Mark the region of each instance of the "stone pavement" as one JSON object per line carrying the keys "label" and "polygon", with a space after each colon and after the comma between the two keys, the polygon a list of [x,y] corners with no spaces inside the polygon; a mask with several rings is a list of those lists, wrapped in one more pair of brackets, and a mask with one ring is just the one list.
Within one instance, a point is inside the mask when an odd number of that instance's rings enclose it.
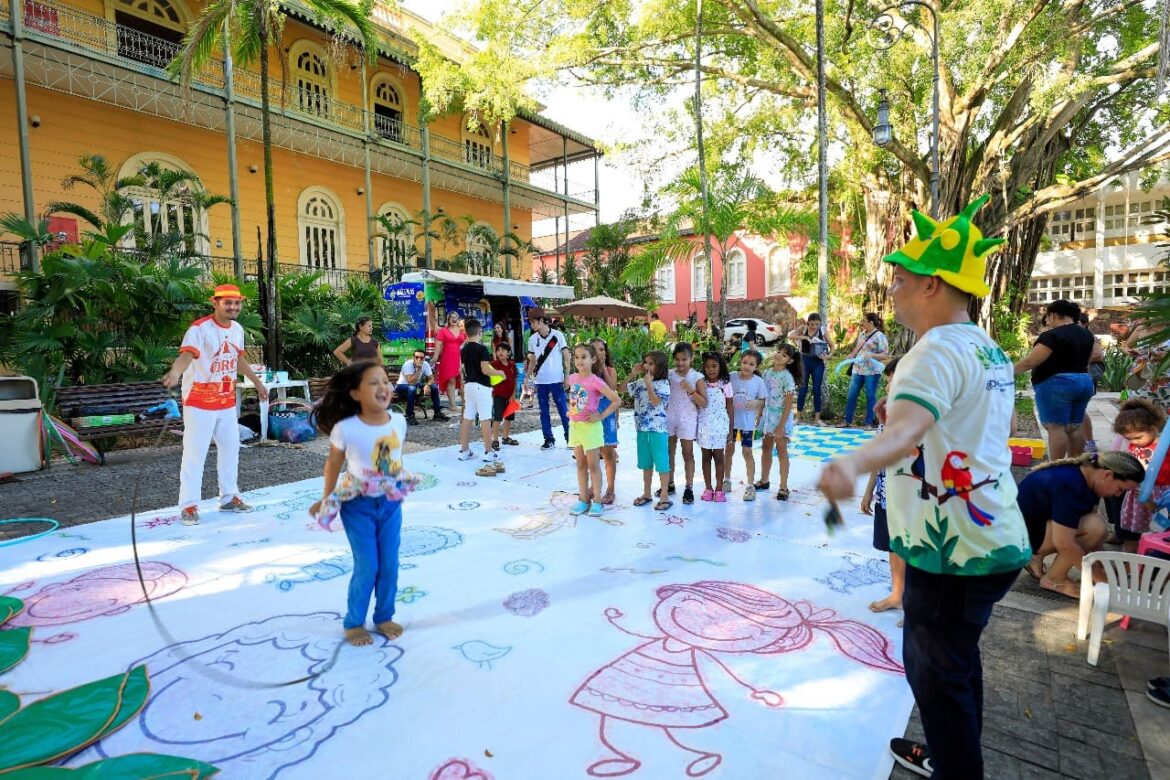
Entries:
{"label": "stone pavement", "polygon": [[[1166,630],[1136,620],[1128,631],[1121,631],[1115,619],[1108,624],[1099,668],[1086,663],[1087,644],[1075,641],[1076,602],[1041,590],[1024,574],[1014,589],[998,607],[984,636],[986,776],[998,780],[1021,778],[1170,778],[1170,711],[1156,707],[1143,696],[1147,678],[1168,674]],[[176,443],[159,448],[113,452],[103,468],[58,462],[49,470],[18,476],[17,481],[0,485],[0,515],[6,518],[51,516],[66,527],[129,513],[136,480],[139,484],[138,511],[145,512],[175,505],[180,448]],[[240,484],[243,491],[320,475],[328,443],[324,437],[305,445],[270,444],[245,448],[240,455]],[[423,422],[409,429],[409,451],[448,445],[458,438],[458,421],[445,423]],[[1107,446],[1114,409],[1108,397],[1098,396],[1090,407],[1098,438]],[[205,497],[215,488],[214,457],[210,457],[204,476]],[[534,409],[520,414],[517,431],[539,426]],[[23,534],[16,526],[0,526],[0,541]],[[906,731],[907,737],[922,738],[916,713]],[[897,767],[890,777],[903,779],[915,776]]]}

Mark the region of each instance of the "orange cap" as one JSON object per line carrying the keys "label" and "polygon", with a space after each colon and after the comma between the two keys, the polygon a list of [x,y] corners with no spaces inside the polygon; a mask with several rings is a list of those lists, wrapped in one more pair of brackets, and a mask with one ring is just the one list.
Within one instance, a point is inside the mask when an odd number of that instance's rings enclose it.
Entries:
{"label": "orange cap", "polygon": [[214,290],[210,300],[214,300],[224,298],[235,298],[243,300],[246,299],[236,285],[228,284],[218,285]]}

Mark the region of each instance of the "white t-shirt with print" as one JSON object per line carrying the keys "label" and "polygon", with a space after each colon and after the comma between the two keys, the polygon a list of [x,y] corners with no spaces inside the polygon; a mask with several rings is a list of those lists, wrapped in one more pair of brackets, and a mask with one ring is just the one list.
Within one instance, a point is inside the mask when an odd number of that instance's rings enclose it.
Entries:
{"label": "white t-shirt with print", "polygon": [[556,340],[540,369],[534,376],[533,382],[538,385],[553,384],[560,384],[564,382],[565,376],[562,351],[568,348],[568,342],[563,333],[555,329],[550,329],[548,337],[541,336],[539,332],[532,332],[528,342],[528,353],[533,354],[536,362],[540,361],[548,342]]}
{"label": "white t-shirt with print", "polygon": [[377,476],[395,476],[402,470],[402,447],[406,437],[406,420],[402,415],[391,413],[389,422],[379,425],[370,425],[364,422],[356,415],[339,421],[329,434],[332,447],[345,452],[348,474],[359,480]]}
{"label": "white t-shirt with print", "polygon": [[193,322],[186,331],[179,351],[192,354],[194,358],[184,372],[182,379],[182,397],[184,405],[189,407],[215,411],[235,408],[236,398],[235,389],[239,367],[237,362],[244,352],[244,331],[238,322],[233,321],[227,326],[219,325],[212,316],[206,316]]}
{"label": "white t-shirt with print", "polygon": [[971,323],[932,327],[900,361],[889,395],[892,400],[913,402],[928,410],[935,419],[916,451],[889,467],[885,475],[891,548],[912,566],[930,573],[971,576],[1016,571],[1028,562],[1030,553],[1027,530],[1016,501],[1017,487],[1010,469],[1010,453],[1007,442],[1015,395],[1012,361],[982,329]]}

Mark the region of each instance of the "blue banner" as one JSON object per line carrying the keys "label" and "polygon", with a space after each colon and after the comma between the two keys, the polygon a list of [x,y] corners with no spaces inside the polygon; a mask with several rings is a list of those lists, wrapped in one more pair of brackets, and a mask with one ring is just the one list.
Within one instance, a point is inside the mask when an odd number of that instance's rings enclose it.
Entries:
{"label": "blue banner", "polygon": [[[464,320],[472,316],[481,323],[484,332],[490,334],[493,326],[490,306],[484,297],[482,287],[478,286],[447,284],[444,289],[446,313],[457,312]],[[490,344],[490,338],[485,340]]]}
{"label": "blue banner", "polygon": [[424,339],[426,335],[426,311],[424,297],[424,285],[420,283],[398,283],[387,286],[384,297],[391,304],[385,318],[383,333],[386,339],[392,341],[406,339]]}

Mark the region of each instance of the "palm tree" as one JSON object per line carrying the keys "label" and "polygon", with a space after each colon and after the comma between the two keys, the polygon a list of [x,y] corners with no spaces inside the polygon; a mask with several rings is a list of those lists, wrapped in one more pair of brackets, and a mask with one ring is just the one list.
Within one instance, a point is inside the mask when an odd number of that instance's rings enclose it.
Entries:
{"label": "palm tree", "polygon": [[469,273],[502,276],[501,261],[506,258],[515,261],[518,268],[523,255],[536,252],[536,247],[513,232],[505,232],[502,237],[489,225],[478,223],[474,217],[466,216],[462,219],[468,224],[465,233],[466,240],[476,245],[478,249],[459,252],[452,259],[453,263],[462,265]]}
{"label": "palm tree", "polygon": [[[279,339],[278,297],[274,280],[278,269],[272,151],[270,87],[270,47],[275,46],[282,75],[282,97],[288,69],[283,47],[283,28],[286,17],[279,2],[268,0],[211,0],[186,35],[182,47],[168,68],[187,87],[192,79],[220,50],[228,49],[235,63],[247,65],[258,60],[260,69],[261,117],[266,209],[267,325],[267,360],[269,365],[279,368],[282,360]],[[370,15],[371,3],[367,0],[355,3],[350,0],[301,0],[305,8],[317,17],[335,39],[347,43],[355,43],[373,62],[377,55],[377,37]]]}

